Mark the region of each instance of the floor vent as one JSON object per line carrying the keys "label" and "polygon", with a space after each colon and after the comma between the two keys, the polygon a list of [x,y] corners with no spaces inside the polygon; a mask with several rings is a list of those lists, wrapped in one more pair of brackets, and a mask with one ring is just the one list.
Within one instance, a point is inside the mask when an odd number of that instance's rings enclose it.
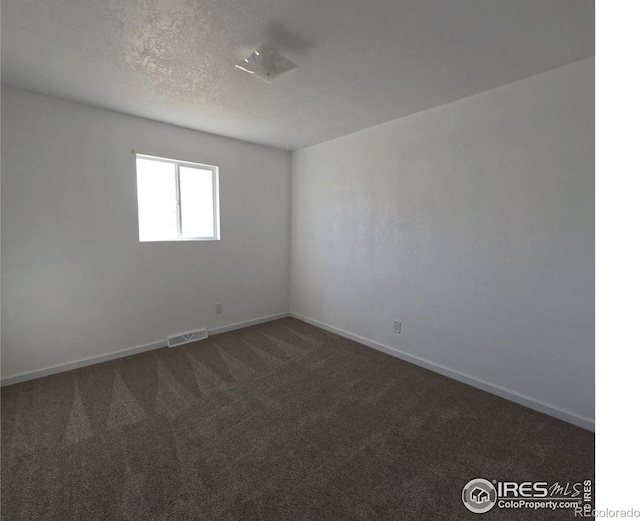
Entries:
{"label": "floor vent", "polygon": [[200,329],[182,333],[167,337],[167,343],[168,347],[173,347],[197,341],[202,340],[208,337],[207,329]]}

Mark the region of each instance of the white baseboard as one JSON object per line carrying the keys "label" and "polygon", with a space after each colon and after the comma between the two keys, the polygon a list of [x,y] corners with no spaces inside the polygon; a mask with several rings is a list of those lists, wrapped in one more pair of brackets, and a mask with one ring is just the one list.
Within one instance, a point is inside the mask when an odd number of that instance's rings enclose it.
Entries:
{"label": "white baseboard", "polygon": [[372,348],[443,375],[540,412],[588,430],[595,432],[595,419],[564,409],[521,394],[492,383],[407,353],[324,323],[296,313],[289,313],[292,317],[360,343]]}
{"label": "white baseboard", "polygon": [[230,331],[275,320],[283,318],[286,318],[290,316],[290,312],[283,312],[281,313],[275,314],[262,317],[245,321],[235,323],[210,329],[208,329],[208,333],[210,336]]}
{"label": "white baseboard", "polygon": [[[167,340],[162,340],[149,343],[120,350],[104,354],[85,358],[72,362],[54,365],[41,369],[9,376],[2,379],[1,386],[3,387],[22,382],[95,364],[119,358],[133,355],[167,346]],[[218,327],[207,330],[209,335],[214,335],[282,318],[289,317],[289,312],[285,312],[277,314],[271,315],[249,320]]]}

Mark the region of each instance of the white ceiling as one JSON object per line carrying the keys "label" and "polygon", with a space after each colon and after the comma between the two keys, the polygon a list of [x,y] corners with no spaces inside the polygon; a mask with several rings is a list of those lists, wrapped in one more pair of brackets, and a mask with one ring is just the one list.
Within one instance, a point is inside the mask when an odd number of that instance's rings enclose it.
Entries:
{"label": "white ceiling", "polygon": [[[165,122],[281,148],[295,149],[328,140],[386,121],[411,114],[594,55],[594,0],[2,0],[2,80],[6,84]],[[268,85],[233,66],[261,43],[270,44],[301,67]]]}

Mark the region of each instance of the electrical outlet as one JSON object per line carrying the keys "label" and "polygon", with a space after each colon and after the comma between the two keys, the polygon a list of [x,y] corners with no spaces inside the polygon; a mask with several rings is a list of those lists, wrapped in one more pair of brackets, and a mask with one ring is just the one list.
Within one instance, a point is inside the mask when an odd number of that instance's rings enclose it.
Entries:
{"label": "electrical outlet", "polygon": [[400,334],[401,332],[401,322],[399,321],[393,321],[393,332],[396,333]]}
{"label": "electrical outlet", "polygon": [[215,306],[215,313],[217,314],[221,314],[222,312],[222,303],[217,303]]}

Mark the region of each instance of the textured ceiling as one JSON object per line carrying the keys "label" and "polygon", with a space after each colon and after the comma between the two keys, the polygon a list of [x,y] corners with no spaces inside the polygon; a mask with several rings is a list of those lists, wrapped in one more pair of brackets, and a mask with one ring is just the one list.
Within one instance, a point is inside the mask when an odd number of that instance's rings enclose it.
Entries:
{"label": "textured ceiling", "polygon": [[[174,124],[272,146],[295,149],[320,142],[439,105],[594,55],[594,0],[63,0],[2,0],[2,80],[6,84]],[[261,43],[268,43],[301,67],[268,85],[233,66]]]}

